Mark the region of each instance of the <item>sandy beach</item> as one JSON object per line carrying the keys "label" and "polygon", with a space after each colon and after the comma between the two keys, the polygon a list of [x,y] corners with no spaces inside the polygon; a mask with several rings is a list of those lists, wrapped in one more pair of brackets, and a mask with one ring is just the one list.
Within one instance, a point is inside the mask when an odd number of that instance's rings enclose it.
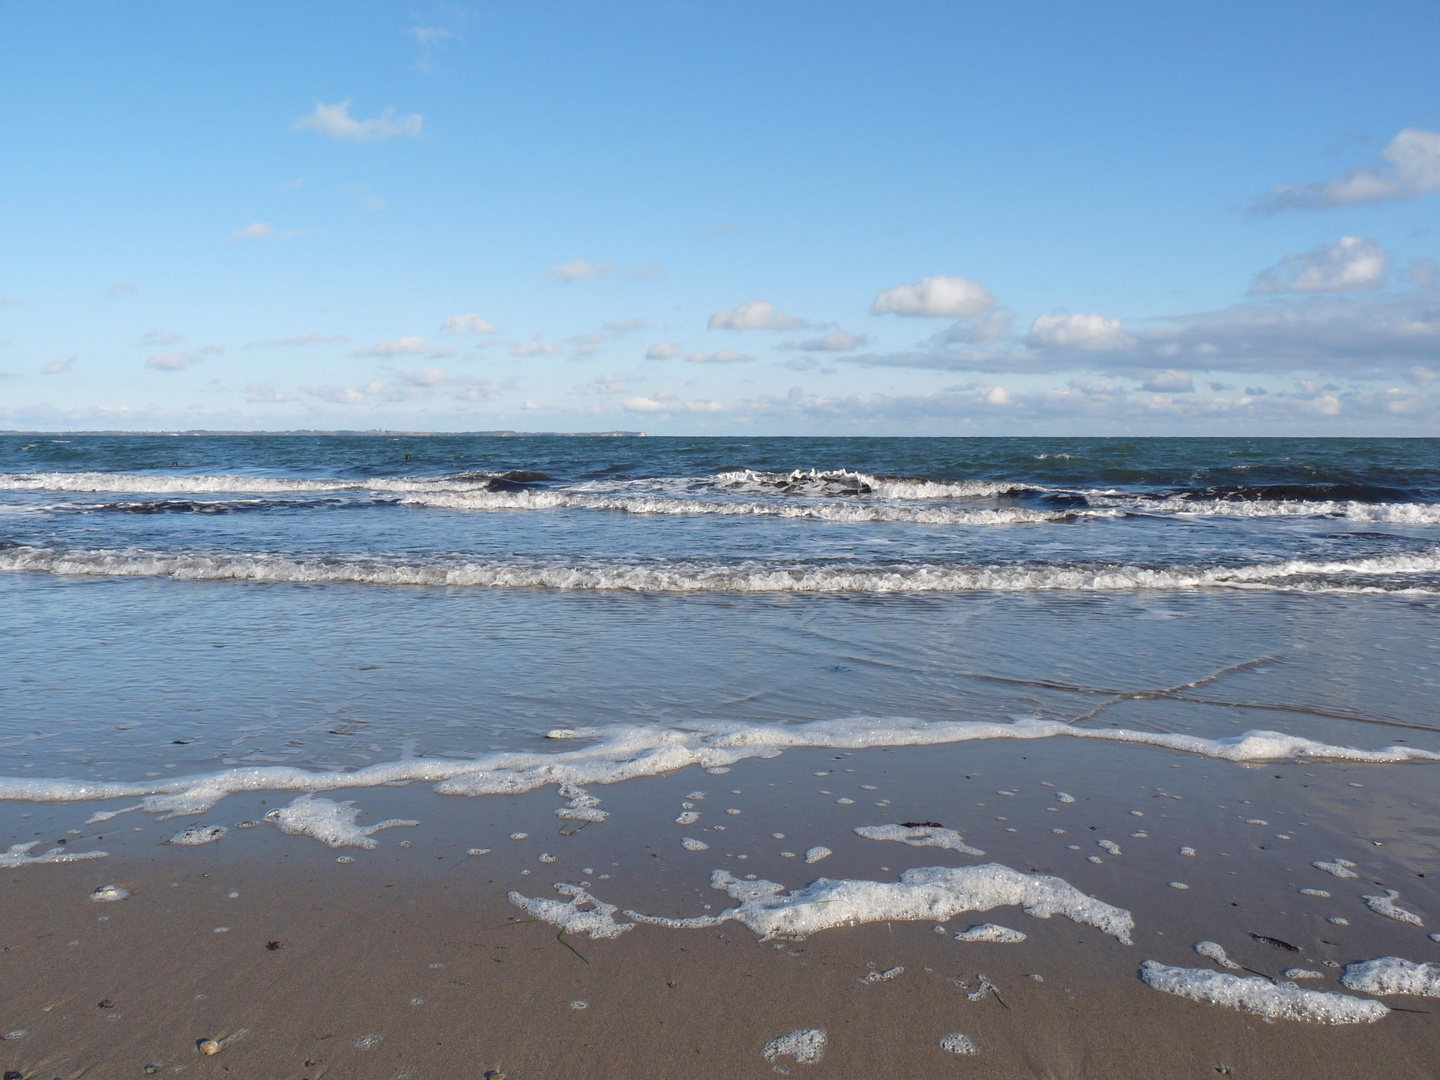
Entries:
{"label": "sandy beach", "polygon": [[[798,750],[711,776],[697,769],[592,790],[610,819],[583,826],[555,818],[556,790],[472,799],[439,796],[421,785],[361,791],[361,826],[399,817],[421,822],[374,833],[375,848],[331,847],[263,821],[292,796],[233,796],[199,821],[229,828],[220,841],[192,847],[163,842],[194,820],[153,821],[134,813],[86,826],[92,806],[4,806],[8,843],[67,841],[66,851],[107,850],[106,859],[13,868],[0,875],[3,1065],[27,1077],[158,1074],[389,1077],[505,1074],[512,1077],[769,1076],[776,1067],[810,1075],[1069,1077],[1355,1077],[1356,1062],[1383,1061],[1387,1076],[1433,1076],[1440,1038],[1426,997],[1386,997],[1395,1010],[1376,1022],[1334,1025],[1275,1020],[1157,992],[1136,975],[1143,961],[1210,969],[1194,944],[1211,939],[1258,979],[1301,967],[1320,973],[1305,988],[1350,995],[1336,982],[1345,965],[1392,954],[1424,962],[1440,953],[1424,929],[1371,912],[1360,896],[1394,889],[1410,911],[1435,911],[1436,799],[1428,767],[1290,763],[1239,766],[1151,748],[1050,742],[845,752]],[[567,933],[529,915],[506,895],[563,900],[554,884],[582,885],[597,901],[666,918],[711,914],[735,903],[709,883],[716,868],[798,888],[820,877],[893,883],[907,868],[996,864],[1058,878],[1134,916],[1133,945],[1060,915],[1037,919],[1010,905],[945,920],[888,920],[766,941],[736,920],[697,930],[638,924],[609,938]],[[853,828],[918,820],[943,823],[984,856],[862,838]],[[772,1039],[817,1028],[827,1034],[818,1062],[762,1054]],[[1026,935],[1017,943],[954,941],[975,924],[998,924]],[[1341,856],[1355,863],[1356,879],[1338,879],[1310,865]],[[979,1053],[958,1055],[940,1047],[949,1034],[962,1033]],[[130,894],[119,902],[94,902],[91,891],[112,883]],[[700,814],[689,827],[672,821],[688,801]],[[834,853],[807,866],[803,852],[824,846]],[[195,1048],[209,1038],[221,1043],[213,1057]]]}

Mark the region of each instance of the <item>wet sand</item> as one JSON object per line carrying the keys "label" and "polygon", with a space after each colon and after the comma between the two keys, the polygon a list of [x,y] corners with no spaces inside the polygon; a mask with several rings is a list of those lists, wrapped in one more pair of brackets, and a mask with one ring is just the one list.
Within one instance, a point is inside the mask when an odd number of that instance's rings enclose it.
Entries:
{"label": "wet sand", "polygon": [[[1376,1023],[1339,1026],[1274,1021],[1157,992],[1136,977],[1143,960],[1211,970],[1194,942],[1219,941],[1236,961],[1273,977],[1294,966],[1322,972],[1307,988],[1338,992],[1342,965],[1386,955],[1440,961],[1440,924],[1440,804],[1432,766],[1234,765],[1151,748],[1053,741],[890,750],[796,751],[711,776],[699,770],[591,789],[610,819],[580,828],[553,815],[564,803],[552,788],[517,797],[445,798],[420,785],[354,791],[364,825],[399,816],[422,824],[376,832],[374,850],[331,847],[255,822],[293,796],[233,796],[205,815],[159,823],[137,812],[86,826],[97,805],[0,806],[0,847],[32,841],[110,852],[106,859],[0,870],[0,1064],[29,1078],[162,1074],[393,1078],[480,1076],[493,1069],[514,1078],[775,1076],[761,1049],[794,1029],[824,1028],[829,1040],[818,1064],[774,1063],[796,1075],[1154,1078],[1440,1076],[1440,999],[1388,997],[1397,1010]],[[935,923],[893,921],[823,930],[802,941],[763,941],[736,921],[703,930],[639,925],[612,940],[591,940],[530,919],[505,896],[555,897],[555,882],[584,883],[599,900],[665,917],[712,914],[733,903],[708,883],[716,867],[798,888],[820,876],[894,881],[906,868],[990,863],[1056,876],[1135,916],[1133,946],[1059,916],[1044,921],[1007,906]],[[959,831],[984,857],[859,838],[854,826],[932,820]],[[1359,897],[1391,889],[1427,923],[1421,929],[1375,915]],[[952,934],[988,921],[1026,933],[1021,944],[957,943]],[[220,842],[187,849],[161,842],[196,822],[231,827]],[[1356,862],[1357,879],[1338,880],[1310,865],[1339,856]],[[939,1047],[948,1033],[965,1033],[981,1053],[962,1057]],[[90,891],[111,882],[131,891],[121,902],[93,903]],[[689,827],[673,822],[687,800],[702,816]],[[809,866],[800,855],[820,844],[834,854]],[[1255,941],[1252,933],[1294,944],[1297,954]],[[223,1040],[218,1055],[197,1052],[201,1039]],[[905,971],[880,983],[861,979],[898,967]],[[709,850],[685,851],[681,837],[702,840]]]}

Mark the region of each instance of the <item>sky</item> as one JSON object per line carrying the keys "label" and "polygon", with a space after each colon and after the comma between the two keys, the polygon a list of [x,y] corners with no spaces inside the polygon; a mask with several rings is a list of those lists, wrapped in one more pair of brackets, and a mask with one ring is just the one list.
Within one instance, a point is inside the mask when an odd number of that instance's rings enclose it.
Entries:
{"label": "sky", "polygon": [[766,3],[636,0],[624,4],[20,3],[0,6],[0,429],[322,429],[644,431],[654,434],[1440,435],[1440,4],[1424,3]]}

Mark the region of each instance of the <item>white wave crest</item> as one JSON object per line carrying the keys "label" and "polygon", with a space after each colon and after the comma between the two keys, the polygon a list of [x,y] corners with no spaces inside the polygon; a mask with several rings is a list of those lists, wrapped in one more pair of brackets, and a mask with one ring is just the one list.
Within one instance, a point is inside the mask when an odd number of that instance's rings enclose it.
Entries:
{"label": "white wave crest", "polygon": [[366,556],[295,559],[263,554],[174,554],[129,550],[65,550],[20,546],[0,551],[0,572],[31,572],[78,576],[165,577],[177,580],[221,580],[270,583],[327,582],[370,585],[605,590],[663,593],[818,593],[905,594],[984,592],[1184,590],[1221,587],[1326,592],[1437,591],[1433,582],[1408,583],[1413,577],[1440,574],[1440,550],[1339,560],[1292,560],[1227,567],[1178,567],[964,566],[923,564],[898,566],[721,564],[692,562],[623,563],[475,562],[455,560],[409,563]]}
{"label": "white wave crest", "polygon": [[57,803],[141,798],[143,811],[171,816],[205,813],[231,794],[266,791],[315,794],[409,782],[431,782],[441,794],[473,796],[522,793],[553,785],[587,786],[661,775],[689,767],[724,768],[746,759],[776,757],[789,748],[865,749],[875,747],[928,746],[976,741],[1075,738],[1148,746],[1238,763],[1288,759],[1327,760],[1368,763],[1440,762],[1440,753],[1399,744],[1375,750],[1338,746],[1275,731],[1255,730],[1219,740],[1175,733],[1077,727],[1052,720],[1028,719],[1007,723],[953,721],[931,722],[905,717],[859,717],[799,724],[695,724],[682,727],[620,726],[602,729],[558,729],[548,734],[557,743],[584,741],[591,745],[555,752],[502,752],[468,760],[414,758],[371,765],[350,772],[314,771],[288,766],[240,767],[204,775],[124,782],[0,776],[0,800]]}
{"label": "white wave crest", "polygon": [[791,491],[802,494],[848,493],[874,495],[881,498],[923,500],[992,497],[1013,492],[1044,490],[1025,483],[982,481],[937,481],[924,479],[882,478],[862,472],[846,470],[795,470],[788,473],[765,472],[746,469],[718,473],[714,479],[728,487]]}

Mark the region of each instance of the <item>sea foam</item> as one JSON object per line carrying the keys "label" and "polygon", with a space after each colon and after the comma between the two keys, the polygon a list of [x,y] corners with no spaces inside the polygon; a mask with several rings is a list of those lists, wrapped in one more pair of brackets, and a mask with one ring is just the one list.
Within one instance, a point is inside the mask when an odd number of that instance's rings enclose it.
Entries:
{"label": "sea foam", "polygon": [[1243,977],[1208,970],[1173,967],[1145,960],[1140,974],[1143,981],[1152,988],[1202,1003],[1220,1005],[1269,1018],[1332,1024],[1373,1023],[1391,1011],[1382,1003],[1337,993],[1302,989],[1292,985],[1278,984],[1262,977]]}

